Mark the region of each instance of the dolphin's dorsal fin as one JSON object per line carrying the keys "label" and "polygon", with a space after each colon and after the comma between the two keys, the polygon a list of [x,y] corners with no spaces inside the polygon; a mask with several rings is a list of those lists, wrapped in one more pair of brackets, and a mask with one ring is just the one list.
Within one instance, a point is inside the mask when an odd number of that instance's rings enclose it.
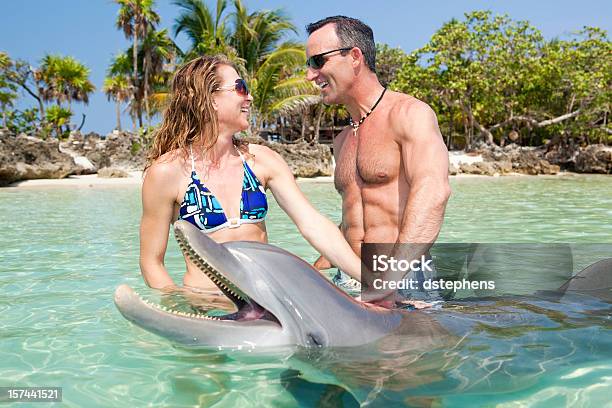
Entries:
{"label": "dolphin's dorsal fin", "polygon": [[568,280],[568,281],[558,289],[563,292],[570,291],[578,291],[582,292],[595,291],[610,291],[610,295],[612,298],[612,258],[608,258],[599,261],[587,267]]}

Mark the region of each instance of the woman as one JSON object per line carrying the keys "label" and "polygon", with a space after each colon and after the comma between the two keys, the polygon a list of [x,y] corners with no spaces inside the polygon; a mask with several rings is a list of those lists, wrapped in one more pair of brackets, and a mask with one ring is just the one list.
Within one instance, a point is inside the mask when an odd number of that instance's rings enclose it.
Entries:
{"label": "woman", "polygon": [[[164,115],[163,123],[155,136],[152,151],[149,156],[142,190],[143,212],[140,231],[141,242],[140,263],[141,271],[147,284],[154,288],[173,287],[174,283],[163,265],[171,223],[178,219],[188,220],[218,242],[241,240],[267,242],[265,219],[267,211],[266,189],[271,190],[280,207],[289,215],[307,241],[334,264],[355,278],[360,277],[360,261],[335,225],[315,210],[300,191],[288,166],[279,155],[266,147],[253,144],[240,144],[232,136],[249,127],[249,111],[252,100],[245,83],[230,62],[223,56],[204,56],[191,61],[178,70],[173,80],[171,101]],[[217,287],[186,258],[187,270],[182,283],[186,286],[202,289],[212,289]]]}

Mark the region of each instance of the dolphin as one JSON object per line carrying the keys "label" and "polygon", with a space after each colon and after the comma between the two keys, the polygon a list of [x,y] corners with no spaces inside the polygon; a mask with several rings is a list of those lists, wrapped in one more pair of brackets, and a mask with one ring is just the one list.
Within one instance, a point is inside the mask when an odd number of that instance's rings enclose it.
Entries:
{"label": "dolphin", "polygon": [[[443,318],[444,312],[392,310],[357,301],[335,286],[308,263],[296,256],[278,247],[258,242],[240,241],[217,243],[187,221],[176,221],[174,225],[175,236],[182,250],[225,294],[236,306],[237,312],[215,317],[170,310],[142,299],[133,289],[126,285],[119,286],[115,292],[114,301],[121,314],[128,320],[144,329],[182,345],[235,349],[297,345],[305,347],[352,347],[366,345],[396,333],[409,334],[412,342],[421,346],[439,343],[439,339],[450,335],[445,326],[450,321]],[[610,297],[612,285],[612,258],[593,264],[575,276],[563,287],[563,291],[588,291],[595,287],[602,298]]]}
{"label": "dolphin", "polygon": [[304,260],[276,246],[257,242],[239,241],[217,243],[188,222],[178,220],[174,225],[175,236],[182,250],[225,294],[235,305],[238,311],[224,316],[214,317],[170,310],[142,299],[132,288],[123,284],[116,289],[114,300],[119,311],[125,318],[144,329],[182,345],[233,348],[247,348],[267,346],[297,345],[306,347],[319,346],[356,346],[371,343],[406,325],[411,325],[415,339],[420,334],[430,337],[433,332],[442,330],[434,321],[419,311],[407,313],[401,310],[391,310],[357,301],[338,288]]}

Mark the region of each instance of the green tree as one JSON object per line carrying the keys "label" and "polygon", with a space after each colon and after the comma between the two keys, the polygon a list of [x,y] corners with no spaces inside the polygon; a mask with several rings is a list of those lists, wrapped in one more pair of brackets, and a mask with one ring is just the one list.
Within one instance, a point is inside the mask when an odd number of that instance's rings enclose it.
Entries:
{"label": "green tree", "polygon": [[134,96],[134,90],[132,76],[132,64],[131,49],[125,52],[117,54],[112,60],[107,72],[107,77],[123,77],[128,84],[129,92],[128,101],[129,112],[132,122],[133,128],[136,128],[138,112],[137,100]]}
{"label": "green tree", "polygon": [[0,68],[1,75],[7,83],[10,88],[12,83],[12,85],[23,90],[37,101],[39,107],[38,111],[40,115],[40,122],[44,121],[44,106],[41,94],[42,90],[41,85],[35,78],[34,69],[28,62],[21,60],[12,61],[8,55],[9,54],[4,53],[3,62]]}
{"label": "green tree", "polygon": [[134,100],[139,126],[142,126],[142,115],[141,100],[144,96],[144,92],[141,92],[138,72],[138,55],[139,39],[145,38],[150,30],[154,30],[156,25],[160,22],[160,16],[153,10],[154,0],[115,0],[120,6],[120,8],[116,23],[117,28],[123,31],[127,39],[132,39],[132,81]]}
{"label": "green tree", "polygon": [[306,80],[305,73],[297,68],[304,66],[306,59],[304,51],[291,44],[282,46],[277,50],[269,54],[250,78],[253,95],[252,111],[254,116],[252,133],[260,131],[266,123],[271,121],[275,114],[286,114],[296,111],[303,111],[312,105],[316,105],[320,100],[318,89],[311,82]]}
{"label": "green tree", "polygon": [[217,0],[214,14],[201,0],[179,0],[175,2],[182,10],[174,25],[175,34],[185,33],[191,42],[191,48],[184,54],[187,59],[203,54],[224,53],[237,65],[241,75],[246,79],[253,91],[254,100],[252,106],[253,119],[250,132],[258,132],[276,114],[281,114],[293,109],[301,109],[305,106],[318,102],[318,92],[304,77],[300,69],[305,65],[305,52],[303,46],[287,41],[281,42],[286,35],[298,32],[287,16],[276,10],[272,11],[268,10],[249,12],[241,0],[234,0],[232,13],[227,11],[227,1]]}
{"label": "green tree", "polygon": [[0,109],[2,112],[3,124],[4,128],[8,126],[8,120],[7,116],[8,112],[8,108],[13,106],[13,102],[17,96],[16,92],[17,86],[12,82],[10,80],[7,74],[8,70],[12,66],[12,62],[7,53],[0,52]]}
{"label": "green tree", "polygon": [[[38,129],[39,121],[38,117],[39,113],[37,108],[28,108],[24,110],[6,110],[7,126],[10,131],[16,134],[23,133],[32,134]],[[40,132],[39,135],[43,136]]]}
{"label": "green tree", "polygon": [[114,100],[116,104],[116,121],[117,119],[116,129],[120,131],[122,130],[121,121],[121,104],[129,102],[131,88],[130,90],[129,82],[125,76],[118,75],[105,78],[103,89],[109,101]]}
{"label": "green tree", "polygon": [[203,0],[178,0],[173,3],[183,10],[181,14],[175,19],[174,30],[175,37],[182,33],[187,36],[191,44],[189,49],[185,53],[185,60],[190,60],[201,55],[205,55],[224,54],[239,66],[243,66],[243,62],[238,56],[235,49],[229,45],[230,39],[230,31],[228,25],[229,16],[226,12],[227,6],[227,0],[217,0],[215,11],[210,10]]}
{"label": "green tree", "polygon": [[530,143],[540,143],[558,133],[588,134],[592,138],[603,139],[610,110],[610,70],[612,54],[609,41],[604,30],[587,28],[570,41],[555,40],[546,42],[538,30],[525,21],[513,21],[507,16],[493,16],[488,10],[467,13],[464,21],[452,20],[444,24],[433,36],[427,45],[406,57],[392,84],[394,88],[422,98],[432,105],[449,131],[462,129],[467,147],[480,137],[488,143],[503,142],[505,131],[514,130],[527,137]]}
{"label": "green tree", "polygon": [[152,113],[151,108],[151,98],[155,87],[165,86],[169,77],[166,73],[165,65],[173,60],[178,51],[178,47],[168,36],[167,29],[157,31],[149,31],[144,39],[141,49],[144,70],[143,71],[143,94],[149,127]]}
{"label": "green tree", "polygon": [[380,83],[384,86],[388,86],[395,78],[398,72],[404,63],[406,55],[401,48],[392,48],[385,44],[376,44],[376,72]]}
{"label": "green tree", "polygon": [[49,125],[55,130],[56,136],[59,140],[60,139],[65,136],[70,130],[63,130],[63,126],[68,124],[72,115],[71,110],[62,107],[58,105],[52,105],[46,109],[46,120]]}
{"label": "green tree", "polygon": [[168,36],[166,29],[158,31],[149,31],[147,35],[138,48],[137,59],[139,69],[137,74],[139,83],[144,84],[137,89],[137,94],[133,95],[132,77],[131,48],[113,58],[107,72],[107,77],[124,77],[130,87],[129,110],[135,128],[138,118],[139,110],[142,105],[139,101],[144,101],[148,121],[162,104],[167,92],[168,83],[174,69],[174,63],[175,57],[180,51],[176,45]]}
{"label": "green tree", "polygon": [[40,67],[34,72],[34,76],[40,86],[42,99],[46,101],[55,101],[59,105],[66,102],[70,111],[72,101],[81,102],[87,104],[89,100],[89,96],[96,88],[89,79],[90,70],[84,65],[71,57],[63,57],[55,55],[46,55],[42,60]]}

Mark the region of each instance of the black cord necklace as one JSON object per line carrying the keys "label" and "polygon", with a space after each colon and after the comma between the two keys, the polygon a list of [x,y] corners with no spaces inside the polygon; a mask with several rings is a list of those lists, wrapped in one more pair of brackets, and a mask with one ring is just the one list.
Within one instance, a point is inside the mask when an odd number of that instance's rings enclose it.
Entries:
{"label": "black cord necklace", "polygon": [[386,87],[385,87],[382,92],[381,94],[371,109],[363,116],[360,119],[356,124],[350,116],[349,120],[350,124],[353,129],[353,133],[356,137],[357,131],[362,124],[365,120],[374,110],[382,99],[386,91]]}

